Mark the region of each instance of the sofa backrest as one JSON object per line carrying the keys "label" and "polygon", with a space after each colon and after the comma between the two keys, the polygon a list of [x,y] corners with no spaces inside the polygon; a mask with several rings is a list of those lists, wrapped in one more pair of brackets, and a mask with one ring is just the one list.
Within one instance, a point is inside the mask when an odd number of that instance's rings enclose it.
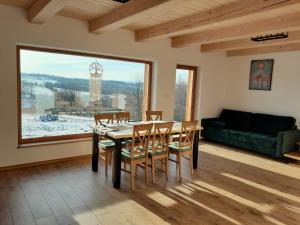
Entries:
{"label": "sofa backrest", "polygon": [[292,130],[296,128],[295,122],[296,124],[296,119],[292,117],[283,116],[279,116],[266,114],[255,113],[253,117],[253,132],[255,132],[269,135],[276,136],[279,132],[284,131]]}
{"label": "sofa backrest", "polygon": [[220,120],[229,123],[228,128],[231,129],[243,131],[251,131],[252,127],[252,121],[253,113],[240,111],[235,110],[223,109],[220,116]]}

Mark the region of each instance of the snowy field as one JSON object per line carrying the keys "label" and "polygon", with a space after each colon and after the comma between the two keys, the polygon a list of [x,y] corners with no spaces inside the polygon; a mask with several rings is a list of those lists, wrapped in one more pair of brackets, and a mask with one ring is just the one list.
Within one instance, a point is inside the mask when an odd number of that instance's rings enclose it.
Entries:
{"label": "snowy field", "polygon": [[22,138],[31,138],[49,136],[58,136],[63,135],[76,134],[87,133],[92,132],[92,128],[94,125],[94,121],[93,117],[84,117],[68,115],[59,115],[57,121],[51,121],[43,122],[40,118],[41,115],[35,114],[22,114]]}

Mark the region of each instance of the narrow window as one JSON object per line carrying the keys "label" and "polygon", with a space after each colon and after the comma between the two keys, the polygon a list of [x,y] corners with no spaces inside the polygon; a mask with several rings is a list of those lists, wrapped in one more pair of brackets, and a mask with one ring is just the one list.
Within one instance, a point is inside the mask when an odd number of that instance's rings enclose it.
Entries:
{"label": "narrow window", "polygon": [[188,120],[186,121],[194,120],[195,102],[195,96],[197,73],[197,67],[192,66],[178,65],[177,64],[176,75],[175,100],[174,115],[174,120],[177,121],[181,121]]}

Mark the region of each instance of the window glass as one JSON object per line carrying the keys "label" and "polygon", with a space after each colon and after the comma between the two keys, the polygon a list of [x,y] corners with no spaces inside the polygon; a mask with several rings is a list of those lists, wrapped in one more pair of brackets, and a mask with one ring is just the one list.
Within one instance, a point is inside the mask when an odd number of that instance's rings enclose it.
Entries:
{"label": "window glass", "polygon": [[183,121],[185,120],[186,112],[187,99],[187,95],[189,76],[189,70],[177,69],[176,72],[176,79],[175,98],[174,118],[175,121]]}
{"label": "window glass", "polygon": [[124,111],[130,112],[131,120],[141,120],[142,116],[143,103],[144,89],[145,69],[147,64],[143,63],[91,57],[22,49],[20,51],[20,89],[21,105],[21,138],[24,139],[79,134],[90,133],[94,124],[93,114],[98,113],[106,113]]}

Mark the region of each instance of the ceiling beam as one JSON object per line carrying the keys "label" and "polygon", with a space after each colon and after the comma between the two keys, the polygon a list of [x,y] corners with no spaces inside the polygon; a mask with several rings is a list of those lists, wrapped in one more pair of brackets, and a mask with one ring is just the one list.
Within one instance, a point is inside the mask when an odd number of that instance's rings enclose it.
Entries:
{"label": "ceiling beam", "polygon": [[262,13],[270,10],[282,8],[287,6],[292,7],[296,4],[300,4],[300,0],[243,0],[231,3],[226,5],[195,14],[156,25],[143,29],[135,31],[135,37],[136,41],[140,41],[147,40],[160,37],[164,37],[172,35],[177,35],[183,32],[188,32],[195,31],[196,28],[218,22],[235,19],[240,17],[245,16],[256,13]]}
{"label": "ceiling beam", "polygon": [[138,20],[139,17],[150,10],[152,10],[158,6],[159,6],[166,2],[171,0],[132,0],[127,3],[93,20],[89,24],[89,32],[100,33],[106,31],[114,30],[127,25]]}
{"label": "ceiling beam", "polygon": [[262,54],[278,52],[298,51],[300,51],[300,43],[292,43],[294,44],[290,44],[275,46],[270,46],[258,48],[251,48],[247,49],[235,50],[227,51],[227,55],[228,57],[237,56],[251,55]]}
{"label": "ceiling beam", "polygon": [[256,42],[251,40],[251,38],[247,38],[235,40],[217,42],[213,43],[205,44],[201,45],[201,52],[205,52],[205,53],[209,52],[213,52],[227,50],[231,50],[249,48],[262,47],[266,46],[279,45],[300,42],[300,32],[299,30],[297,31],[293,31],[288,33],[288,38],[271,40],[265,41]]}
{"label": "ceiling beam", "polygon": [[49,18],[53,16],[57,13],[66,5],[67,1],[68,0],[36,0],[29,9],[28,12],[28,18],[29,22],[34,23],[41,24],[47,20]]}
{"label": "ceiling beam", "polygon": [[179,47],[183,47],[195,44],[212,43],[212,42],[230,40],[238,39],[243,38],[270,33],[279,32],[284,32],[296,30],[300,30],[300,13],[295,13],[281,16],[275,18],[271,18],[235,25],[208,30],[195,33],[191,34],[184,35],[172,38],[172,47],[178,48]]}

